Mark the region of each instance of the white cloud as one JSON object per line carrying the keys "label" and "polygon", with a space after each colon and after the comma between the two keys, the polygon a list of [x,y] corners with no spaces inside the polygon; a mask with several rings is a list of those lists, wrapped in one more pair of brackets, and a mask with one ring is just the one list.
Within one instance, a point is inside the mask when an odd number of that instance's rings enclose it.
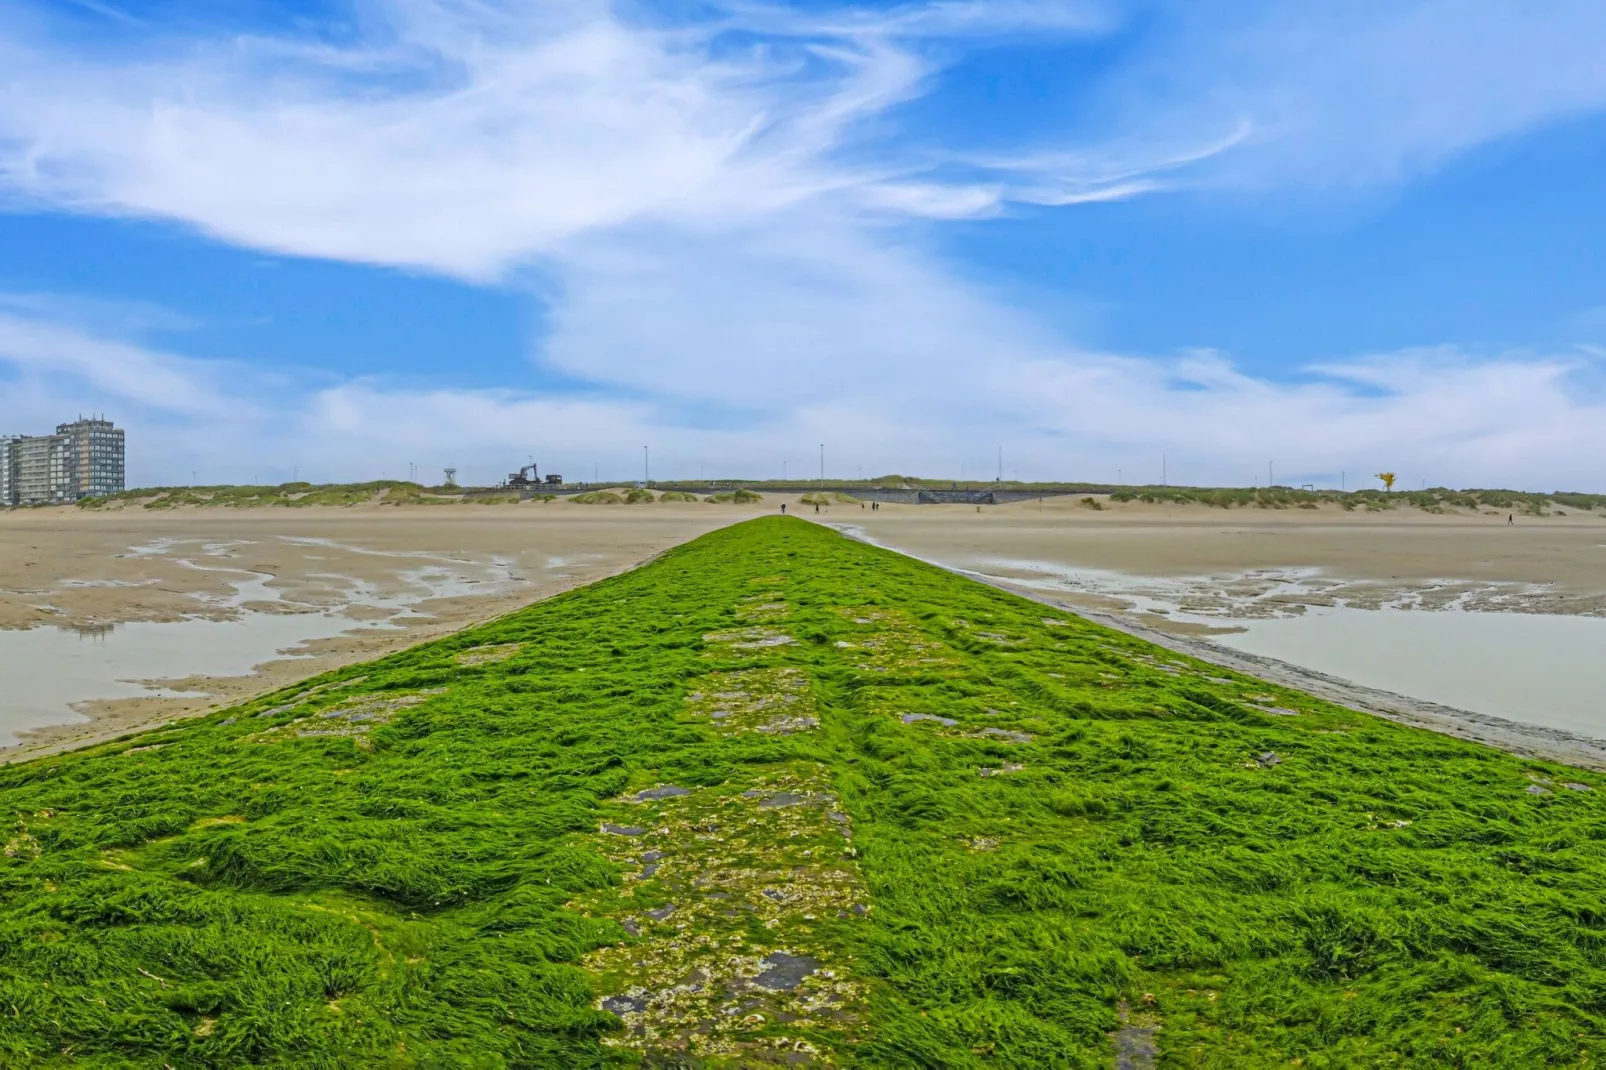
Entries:
{"label": "white cloud", "polygon": [[[605,3],[588,0],[562,5],[458,4],[445,0],[391,0],[374,8],[385,20],[357,44],[342,48],[255,37],[203,42],[160,62],[85,60],[44,45],[3,49],[8,81],[0,89],[0,189],[77,211],[176,219],[230,242],[286,253],[421,268],[482,281],[559,249],[572,236],[635,221],[750,218],[808,200],[865,190],[864,201],[912,215],[973,214],[986,196],[831,163],[858,123],[914,96],[935,68],[900,38],[986,27],[988,33],[1023,27],[1081,32],[1098,26],[1081,5],[970,2],[908,7],[873,17],[848,14],[838,26],[757,8],[689,27],[657,28],[625,22]],[[733,27],[771,34],[763,43],[734,43],[722,35]]]}
{"label": "white cloud", "polygon": [[[0,195],[71,212],[171,219],[244,247],[492,280],[532,265],[555,282],[544,359],[599,389],[583,399],[347,382],[317,389],[254,381],[242,390],[220,366],[152,351],[115,323],[54,308],[0,305],[0,361],[14,376],[0,399],[8,423],[114,400],[132,414],[149,479],[183,479],[198,454],[230,467],[212,478],[353,477],[454,464],[485,480],[534,450],[572,467],[601,459],[633,473],[636,446],[653,443],[666,467],[703,458],[723,471],[768,476],[821,441],[869,471],[980,469],[1000,442],[1024,476],[1106,478],[1169,454],[1172,472],[1199,482],[1243,482],[1271,456],[1292,473],[1417,466],[1441,482],[1596,482],[1577,457],[1600,452],[1602,412],[1582,394],[1582,357],[1407,352],[1322,368],[1291,384],[1248,376],[1217,354],[1162,360],[1085,353],[950,270],[923,240],[923,224],[1000,212],[1012,201],[1066,206],[1206,182],[1255,187],[1395,182],[1474,144],[1606,102],[1605,7],[1564,0],[1533,10],[1482,0],[1221,7],[1177,4],[1159,10],[1181,28],[1109,85],[1110,137],[982,158],[957,145],[905,155],[893,132],[894,108],[923,94],[966,40],[1029,33],[1100,33],[1120,24],[1114,6],[997,0],[807,14],[735,3],[697,23],[647,26],[596,0],[547,5],[380,0],[351,45],[266,37],[188,41],[114,60],[17,37],[0,45]],[[970,177],[943,182],[944,165]]]}
{"label": "white cloud", "polygon": [[65,378],[89,387],[95,395],[133,402],[150,410],[181,414],[222,412],[227,402],[219,386],[227,371],[218,365],[159,353],[129,342],[88,333],[82,328],[0,310],[0,362],[8,363],[25,379]]}
{"label": "white cloud", "polygon": [[1136,61],[1113,77],[1104,107],[1117,142],[1148,144],[1157,157],[1169,146],[1189,146],[1236,129],[1244,131],[1234,151],[1215,154],[1187,173],[1188,180],[1251,190],[1365,188],[1408,180],[1475,146],[1606,106],[1606,7],[1595,0],[1554,0],[1540,4],[1515,4],[1500,0],[1312,0],[1296,3],[1246,2],[1171,4],[1165,30]]}
{"label": "white cloud", "polygon": [[[647,444],[657,478],[735,475],[758,478],[815,473],[818,443],[827,443],[827,473],[838,477],[899,471],[933,475],[991,473],[996,446],[1004,446],[1006,474],[1048,479],[1157,481],[1164,452],[1173,482],[1237,486],[1263,477],[1267,460],[1275,460],[1279,480],[1328,481],[1390,468],[1414,483],[1598,488],[1595,460],[1606,448],[1606,404],[1595,394],[1596,358],[1586,353],[1472,355],[1452,349],[1391,353],[1314,369],[1296,384],[1249,376],[1218,354],[1199,353],[1165,361],[1052,349],[995,311],[989,328],[1004,332],[990,352],[933,369],[912,359],[889,375],[880,364],[859,373],[857,352],[829,353],[799,365],[785,402],[747,419],[689,423],[678,400],[536,395],[505,390],[413,389],[368,379],[310,387],[249,377],[236,367],[173,357],[131,342],[13,315],[0,319],[0,431],[40,431],[81,411],[113,411],[130,431],[131,476],[136,483],[202,481],[282,481],[291,477],[342,480],[404,475],[413,462],[431,479],[449,464],[473,481],[491,482],[532,454],[545,470],[589,480],[594,464],[606,480],[637,478]],[[669,370],[710,338],[698,334],[661,347]],[[809,350],[808,330],[794,326],[772,343],[791,357]],[[963,321],[978,309],[955,308],[953,320],[934,320],[930,330],[983,328]],[[813,308],[823,316],[839,305],[822,293]],[[745,374],[739,354],[728,361],[732,376]],[[763,323],[758,308],[738,333]]]}

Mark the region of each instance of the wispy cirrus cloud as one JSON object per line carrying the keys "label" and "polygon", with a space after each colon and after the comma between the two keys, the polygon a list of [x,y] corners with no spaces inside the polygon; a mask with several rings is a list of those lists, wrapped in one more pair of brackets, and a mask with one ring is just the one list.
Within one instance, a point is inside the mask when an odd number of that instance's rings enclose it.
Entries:
{"label": "wispy cirrus cloud", "polygon": [[936,66],[906,41],[908,37],[1027,28],[1080,32],[1095,27],[1078,5],[1003,3],[913,5],[873,16],[857,11],[806,19],[757,8],[675,27],[628,23],[605,4],[585,2],[553,7],[392,0],[368,38],[346,47],[247,37],[197,43],[180,58],[88,61],[43,47],[7,49],[10,80],[0,95],[0,184],[42,205],[179,220],[228,241],[286,253],[421,268],[483,281],[559,248],[578,235],[644,219],[723,220],[752,217],[812,200],[853,200],[914,215],[946,216],[978,201],[973,191],[905,184],[896,164],[866,168],[832,159],[850,143],[855,125],[913,97]]}
{"label": "wispy cirrus cloud", "polygon": [[374,380],[280,389],[269,416],[207,362],[163,355],[114,325],[38,308],[0,319],[0,359],[21,379],[9,398],[115,397],[141,413],[168,457],[183,455],[182,427],[215,429],[239,459],[301,451],[355,467],[404,449],[467,466],[521,451],[533,426],[571,442],[676,441],[682,457],[726,458],[728,471],[825,436],[880,468],[953,469],[964,456],[955,440],[1008,442],[1043,475],[1069,475],[1072,455],[1092,469],[1167,451],[1200,481],[1238,480],[1270,450],[1311,472],[1371,464],[1420,465],[1444,481],[1521,482],[1539,471],[1583,478],[1569,452],[1601,445],[1580,354],[1409,352],[1294,372],[1278,380],[1247,375],[1222,356],[1147,357],[1090,353],[966,280],[926,239],[932,228],[1028,205],[1064,208],[1199,187],[1306,190],[1397,183],[1477,144],[1606,103],[1598,50],[1606,38],[1606,8],[1567,0],[1530,12],[1491,0],[1144,5],[1152,35],[1090,88],[1099,118],[1024,140],[1009,152],[900,138],[900,108],[928,94],[957,56],[1013,36],[1089,37],[1124,32],[1131,5],[994,0],[812,11],[730,3],[678,18],[584,0],[558,5],[377,0],[344,36],[136,34],[122,49],[78,50],[40,31],[0,30],[0,198],[54,211],[169,220],[243,247],[505,283],[538,272],[551,321],[539,358],[596,387],[592,396],[553,400],[511,391],[405,390]]}
{"label": "wispy cirrus cloud", "polygon": [[1606,106],[1606,69],[1598,60],[1606,38],[1606,7],[1588,0],[1561,0],[1541,5],[1515,5],[1495,0],[1319,0],[1294,5],[1253,1],[1167,4],[1161,30],[1105,88],[1104,102],[1110,136],[1186,152],[1199,143],[1236,136],[1234,151],[1208,155],[1187,177],[1191,183],[1258,191],[1363,189],[1399,183],[1431,171],[1469,148]]}

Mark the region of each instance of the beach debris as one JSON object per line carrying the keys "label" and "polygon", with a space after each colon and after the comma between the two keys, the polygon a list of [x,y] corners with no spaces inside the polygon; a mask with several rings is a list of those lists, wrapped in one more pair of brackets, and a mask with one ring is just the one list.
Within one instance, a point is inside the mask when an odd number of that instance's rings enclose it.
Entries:
{"label": "beach debris", "polygon": [[985,767],[980,767],[979,771],[979,775],[983,777],[991,777],[1020,771],[1025,768],[1024,764],[1006,762],[1002,766],[997,768]]}
{"label": "beach debris", "polygon": [[1269,768],[1283,763],[1284,759],[1274,751],[1267,751],[1259,755],[1255,760],[1255,764],[1263,768]]}

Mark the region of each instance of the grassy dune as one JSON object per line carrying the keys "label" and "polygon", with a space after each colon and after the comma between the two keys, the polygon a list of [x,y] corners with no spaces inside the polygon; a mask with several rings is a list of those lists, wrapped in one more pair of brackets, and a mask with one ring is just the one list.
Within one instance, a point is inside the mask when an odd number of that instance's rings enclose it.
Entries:
{"label": "grassy dune", "polygon": [[[392,505],[456,503],[464,499],[462,493],[454,488],[429,489],[407,481],[382,480],[355,484],[314,484],[299,482],[267,486],[238,485],[138,488],[103,496],[82,499],[77,504],[80,508],[94,510],[138,507],[151,510],[170,509],[185,506],[206,506],[238,508],[340,506],[380,503]],[[518,501],[515,493],[506,500]]]}
{"label": "grassy dune", "polygon": [[1606,780],[1386,723],[1204,665],[796,520],[775,517],[715,532],[630,572],[450,637],[207,717],[81,752],[0,769],[0,803],[10,822],[0,870],[0,1065],[393,1067],[658,1065],[1111,1066],[1117,1050],[1179,1066],[1588,1066],[1605,1046]]}

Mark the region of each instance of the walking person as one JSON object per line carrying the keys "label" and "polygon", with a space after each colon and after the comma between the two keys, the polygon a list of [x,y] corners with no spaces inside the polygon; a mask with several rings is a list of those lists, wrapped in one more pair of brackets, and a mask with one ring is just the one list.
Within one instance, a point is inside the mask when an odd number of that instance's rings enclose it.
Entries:
{"label": "walking person", "polygon": [[1508,526],[1514,526],[1514,514],[1508,514]]}
{"label": "walking person", "polygon": [[781,505],[781,512],[784,516],[786,513],[786,503],[783,502]]}

